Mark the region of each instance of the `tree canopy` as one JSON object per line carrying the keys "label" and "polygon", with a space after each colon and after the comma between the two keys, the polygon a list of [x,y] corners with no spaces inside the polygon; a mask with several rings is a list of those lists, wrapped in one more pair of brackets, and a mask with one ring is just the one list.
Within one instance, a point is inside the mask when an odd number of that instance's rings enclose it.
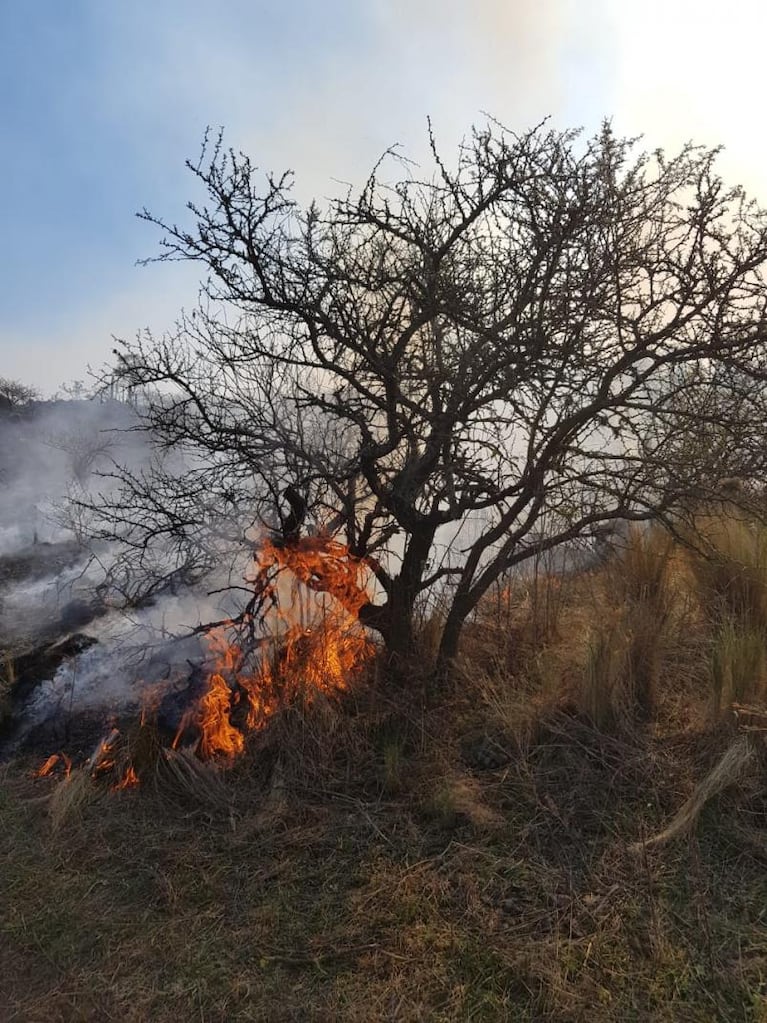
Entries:
{"label": "tree canopy", "polygon": [[247,156],[225,148],[221,138],[206,139],[199,161],[188,165],[206,193],[183,226],[143,213],[164,232],[160,259],[198,260],[207,273],[199,305],[161,338],[145,332],[117,349],[117,374],[127,386],[145,390],[141,419],[161,447],[188,452],[189,472],[124,473],[100,509],[103,530],[125,541],[124,566],[139,564],[153,545],[161,545],[170,564],[204,570],[218,560],[222,546],[248,543],[245,525],[294,516],[294,535],[309,523],[337,539],[375,575],[380,593],[358,608],[361,621],[377,630],[395,655],[412,650],[414,608],[436,586],[449,595],[439,659],[446,665],[455,655],[462,624],[498,576],[542,552],[572,542],[588,542],[616,520],[656,520],[671,526],[685,510],[713,495],[723,477],[759,481],[764,475],[767,214],[738,187],[728,187],[716,172],[717,151],[687,144],[677,155],[639,152],[638,140],[617,138],[607,123],[593,139],[544,125],[518,135],[491,121],[470,133],[453,166],[442,156],[430,131],[432,165],[423,171],[389,151],[362,187],[326,204],[303,207],[292,196],[292,175],[261,175]]}
{"label": "tree canopy", "polygon": [[36,388],[26,385],[22,382],[10,378],[0,377],[0,407],[15,408],[25,405],[39,397],[39,393]]}

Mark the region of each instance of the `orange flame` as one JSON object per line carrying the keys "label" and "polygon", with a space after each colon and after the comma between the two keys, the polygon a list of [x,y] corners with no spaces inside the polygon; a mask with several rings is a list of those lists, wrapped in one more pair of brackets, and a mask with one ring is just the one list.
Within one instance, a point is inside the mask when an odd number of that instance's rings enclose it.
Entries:
{"label": "orange flame", "polygon": [[[224,626],[208,633],[207,640],[213,661],[205,693],[183,717],[171,747],[176,749],[191,726],[198,732],[196,754],[203,759],[233,760],[244,751],[246,733],[264,728],[269,718],[282,706],[299,697],[310,703],[318,694],[332,695],[347,689],[355,673],[369,660],[374,648],[357,618],[361,607],[368,602],[369,565],[350,554],[347,547],[325,535],[300,538],[283,546],[265,540],[259,554],[255,584],[258,592],[272,597],[275,620],[273,643],[261,645],[261,657],[254,666],[246,667],[243,652]],[[124,767],[117,752],[119,732],[115,727],[102,741],[85,766],[93,776],[118,775],[113,791],[136,786],[140,780],[132,763]],[[281,606],[278,593],[281,571],[287,570],[292,582],[288,609]],[[54,754],[37,772],[40,777],[51,773],[61,761],[69,774],[72,762],[63,754]],[[155,690],[142,708],[142,724],[159,698]]]}
{"label": "orange flame", "polygon": [[135,787],[139,785],[139,779],[133,765],[129,765],[121,779],[112,787],[112,791],[116,791],[129,788]]}
{"label": "orange flame", "polygon": [[52,775],[59,764],[63,765],[65,777],[69,776],[71,772],[72,764],[71,758],[63,753],[50,755],[47,759],[34,774],[35,777],[46,777]]}
{"label": "orange flame", "polygon": [[[330,695],[347,688],[352,677],[370,657],[373,648],[357,617],[360,608],[370,600],[366,587],[368,570],[364,562],[350,555],[346,546],[324,535],[301,538],[283,547],[266,540],[260,553],[257,579],[263,589],[276,592],[277,582],[263,583],[274,569],[287,569],[294,580],[289,611],[281,610],[275,598],[277,625],[275,641],[270,653],[262,654],[260,662],[252,671],[242,670],[243,656],[239,646],[231,642],[222,628],[207,637],[216,662],[206,691],[193,715],[200,732],[198,754],[204,758],[220,756],[231,760],[244,749],[244,732],[262,729],[278,708],[300,695],[309,702],[319,693]],[[244,722],[237,728],[232,722],[232,714],[243,692],[248,704]],[[174,741],[175,746],[190,723],[189,717],[185,718]],[[300,592],[295,583],[299,583],[310,595]],[[331,606],[327,607],[323,595],[329,595]]]}
{"label": "orange flame", "polygon": [[231,713],[233,705],[238,701],[238,694],[232,691],[222,675],[215,673],[210,676],[208,692],[201,698],[199,724],[201,735],[199,746],[199,753],[205,760],[219,754],[232,759],[244,749],[244,734],[231,724]]}
{"label": "orange flame", "polygon": [[299,538],[282,547],[269,540],[264,541],[260,552],[259,569],[260,574],[275,565],[289,570],[307,589],[316,593],[328,593],[351,616],[356,619],[360,608],[371,600],[367,587],[370,569],[365,561],[352,555],[347,546],[324,534]]}
{"label": "orange flame", "polygon": [[114,758],[115,745],[119,737],[119,730],[115,727],[110,730],[109,735],[100,741],[99,745],[87,762],[87,767],[94,776],[107,773],[113,770],[115,766],[115,756]]}

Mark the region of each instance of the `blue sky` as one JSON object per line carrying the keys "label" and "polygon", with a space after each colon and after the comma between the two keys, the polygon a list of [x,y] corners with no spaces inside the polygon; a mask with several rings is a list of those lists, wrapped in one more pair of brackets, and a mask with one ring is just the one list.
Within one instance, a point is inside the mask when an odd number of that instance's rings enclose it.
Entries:
{"label": "blue sky", "polygon": [[762,44],[765,17],[757,0],[720,4],[674,0],[359,0],[257,2],[253,0],[0,0],[0,95],[3,141],[0,165],[0,221],[3,231],[0,282],[0,375],[23,379],[48,393],[108,359],[112,335],[126,336],[147,325],[160,333],[182,307],[194,303],[199,269],[182,266],[135,267],[136,259],[155,254],[159,235],[133,216],[143,205],[170,219],[183,217],[184,202],[195,193],[183,160],[197,153],[205,125],[225,126],[227,142],[245,150],[265,169],[295,169],[299,196],[328,195],[336,179],[359,181],[385,147],[397,141],[416,159],[424,153],[426,115],[432,116],[446,154],[484,110],[520,130],[551,114],[556,125],[596,128],[602,116],[612,116],[619,133],[643,132],[649,144],[674,147],[689,137],[728,145],[726,169],[767,201],[767,150],[760,136]]}

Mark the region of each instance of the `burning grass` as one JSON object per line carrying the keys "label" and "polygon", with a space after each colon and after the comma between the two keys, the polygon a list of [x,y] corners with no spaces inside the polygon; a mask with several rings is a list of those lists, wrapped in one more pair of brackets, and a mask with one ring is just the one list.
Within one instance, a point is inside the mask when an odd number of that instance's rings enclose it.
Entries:
{"label": "burning grass", "polygon": [[[147,686],[140,725],[125,731],[115,725],[79,769],[94,779],[105,780],[113,790],[134,787],[161,774],[177,779],[209,778],[212,772],[191,766],[197,762],[229,768],[245,752],[248,737],[263,730],[279,712],[294,705],[310,706],[316,700],[335,699],[364,677],[376,650],[356,616],[361,604],[368,601],[366,566],[339,543],[324,535],[293,540],[289,546],[265,540],[260,548],[251,584],[252,598],[240,619],[220,623],[204,635],[209,652],[201,691],[189,703],[170,741],[165,741],[155,722],[167,689],[161,685]],[[65,752],[50,755],[37,771],[40,777],[65,772],[68,782],[73,764]],[[207,779],[201,789],[210,789]]]}
{"label": "burning grass", "polygon": [[[262,730],[277,711],[298,701],[309,704],[318,697],[332,697],[346,690],[364,671],[375,648],[355,617],[361,605],[368,600],[364,566],[341,545],[327,537],[308,537],[280,546],[266,540],[259,554],[252,592],[260,599],[257,611],[262,628],[271,626],[272,636],[253,641],[253,621],[245,620],[244,643],[232,640],[231,628],[214,629],[207,637],[214,663],[205,692],[183,718],[173,742],[173,750],[183,746],[190,731],[194,734],[194,752],[203,760],[232,761],[244,752],[247,733]],[[280,589],[284,572],[289,576],[289,599],[281,598]]]}

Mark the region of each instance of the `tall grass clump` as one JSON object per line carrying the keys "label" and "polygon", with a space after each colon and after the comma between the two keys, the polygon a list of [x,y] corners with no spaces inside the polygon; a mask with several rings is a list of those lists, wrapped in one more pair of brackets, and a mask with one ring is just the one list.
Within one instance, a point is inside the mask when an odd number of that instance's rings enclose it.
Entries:
{"label": "tall grass clump", "polygon": [[627,693],[630,708],[643,720],[650,720],[654,716],[660,674],[670,635],[675,596],[671,575],[673,544],[669,535],[660,530],[633,530],[622,555],[612,568],[611,588],[623,606],[629,638],[627,656],[628,680]]}
{"label": "tall grass clump", "polygon": [[581,696],[581,709],[599,731],[610,731],[617,724],[620,716],[621,693],[627,676],[628,666],[627,660],[628,638],[620,623],[596,628],[590,636]]}
{"label": "tall grass clump", "polygon": [[767,528],[734,511],[700,516],[696,523],[693,563],[700,603],[710,629],[709,668],[713,715],[718,716],[735,702],[762,699],[767,691]]}
{"label": "tall grass clump", "polygon": [[737,702],[746,702],[757,698],[764,693],[767,676],[767,654],[763,630],[731,618],[725,618],[712,637],[710,659],[713,714],[717,716],[726,708]]}
{"label": "tall grass clump", "polygon": [[767,628],[767,528],[734,512],[698,517],[696,527],[694,567],[701,604],[710,621],[717,622],[730,619],[764,632]]}
{"label": "tall grass clump", "polygon": [[676,597],[671,576],[673,543],[664,532],[652,530],[632,530],[622,548],[608,564],[603,574],[601,600],[595,602],[588,657],[583,678],[582,709],[599,729],[607,729],[619,723],[651,720],[655,712],[658,684],[670,636]]}

